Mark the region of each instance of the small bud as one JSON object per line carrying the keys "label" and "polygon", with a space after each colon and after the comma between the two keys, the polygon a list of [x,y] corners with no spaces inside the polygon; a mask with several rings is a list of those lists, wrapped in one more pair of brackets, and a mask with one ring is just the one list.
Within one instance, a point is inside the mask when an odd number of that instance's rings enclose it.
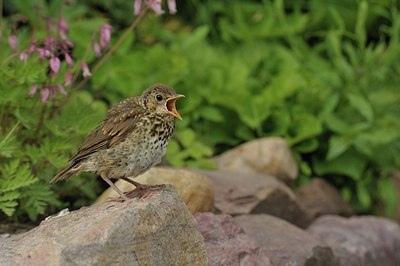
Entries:
{"label": "small bud", "polygon": [[65,81],[66,79],[65,83],[65,87],[66,86],[68,87],[72,85],[72,76],[71,72],[67,71],[65,75]]}
{"label": "small bud", "polygon": [[62,17],[59,21],[59,32],[65,36],[65,33],[66,35],[69,31],[69,28],[67,23],[66,20],[65,21]]}
{"label": "small bud", "polygon": [[99,46],[98,42],[94,42],[93,46],[95,54],[96,54],[96,57],[100,57],[101,56],[101,52],[100,45]]}
{"label": "small bud", "polygon": [[103,49],[107,47],[109,44],[111,40],[111,32],[112,26],[108,24],[104,24],[100,31],[100,42],[101,46]]}
{"label": "small bud", "polygon": [[175,14],[177,12],[176,5],[176,1],[174,0],[168,0],[167,3],[170,15],[171,14]]}
{"label": "small bud", "polygon": [[92,75],[88,66],[85,62],[81,64],[81,68],[83,72],[83,77],[86,78],[90,77]]}
{"label": "small bud", "polygon": [[36,85],[38,84],[33,84],[31,87],[31,88],[28,94],[30,97],[34,96],[36,94],[38,86]]}
{"label": "small bud", "polygon": [[148,7],[158,16],[163,14],[164,12],[161,5],[161,0],[148,0],[147,3]]}
{"label": "small bud", "polygon": [[49,62],[50,67],[54,74],[57,75],[59,71],[60,67],[60,59],[57,57],[52,57]]}
{"label": "small bud", "polygon": [[142,7],[142,0],[134,0],[134,14],[135,16],[139,15]]}
{"label": "small bud", "polygon": [[21,61],[26,62],[27,61],[29,56],[28,55],[26,52],[21,52],[19,57]]}
{"label": "small bud", "polygon": [[41,93],[41,99],[42,103],[46,103],[48,99],[50,92],[48,88],[43,88],[45,89],[42,89],[40,93]]}
{"label": "small bud", "polygon": [[8,39],[9,44],[11,48],[13,51],[17,51],[18,49],[18,39],[16,35],[10,35]]}
{"label": "small bud", "polygon": [[69,54],[67,53],[64,54],[65,60],[69,68],[72,68],[73,66],[73,60]]}
{"label": "small bud", "polygon": [[57,88],[60,93],[64,96],[68,95],[67,94],[67,93],[64,88],[61,84],[57,84]]}
{"label": "small bud", "polygon": [[36,46],[32,44],[29,48],[28,50],[28,54],[32,54],[36,49]]}

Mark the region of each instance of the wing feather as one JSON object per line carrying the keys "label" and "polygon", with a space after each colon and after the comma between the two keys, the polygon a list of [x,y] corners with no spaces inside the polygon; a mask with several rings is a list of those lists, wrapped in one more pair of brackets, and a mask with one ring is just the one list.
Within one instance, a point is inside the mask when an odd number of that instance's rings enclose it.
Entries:
{"label": "wing feather", "polygon": [[73,165],[84,159],[96,152],[102,150],[107,149],[119,143],[126,138],[127,135],[135,129],[138,121],[145,110],[143,104],[138,97],[133,97],[124,100],[109,110],[106,118],[101,125],[91,132],[86,138],[78,150],[75,156],[70,159]]}

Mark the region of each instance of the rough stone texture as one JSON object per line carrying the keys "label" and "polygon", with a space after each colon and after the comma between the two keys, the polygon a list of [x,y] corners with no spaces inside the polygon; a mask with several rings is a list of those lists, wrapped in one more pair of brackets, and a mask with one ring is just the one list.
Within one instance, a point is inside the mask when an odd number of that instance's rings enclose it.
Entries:
{"label": "rough stone texture", "polygon": [[203,238],[197,228],[195,221],[176,191],[172,186],[168,185],[162,190],[153,192],[144,199],[134,199],[124,202],[107,202],[84,208],[60,217],[55,217],[43,222],[37,227],[26,233],[0,240],[0,265],[203,265],[207,264],[207,256]]}
{"label": "rough stone texture", "polygon": [[243,228],[247,235],[256,240],[262,246],[262,252],[268,256],[271,261],[272,265],[319,265],[323,266],[338,265],[337,259],[335,258],[331,248],[305,231],[283,220],[269,215],[260,214],[258,215],[243,215],[234,217],[234,220]]}
{"label": "rough stone texture", "polygon": [[195,215],[199,229],[204,237],[207,250],[209,265],[225,265],[229,266],[240,265],[261,265],[266,266],[271,265],[267,256],[260,251],[260,246],[252,239],[246,235],[241,227],[237,225],[231,216],[223,214],[217,215],[210,213],[200,213]]}
{"label": "rough stone texture", "polygon": [[251,141],[238,146],[231,150],[226,152],[215,158],[215,161],[221,170],[245,172],[262,174],[274,176],[288,183],[289,183],[298,178],[298,167],[285,140],[283,138],[275,137],[269,137],[267,138],[263,138]]}
{"label": "rough stone texture", "polygon": [[381,265],[390,266],[400,265],[400,226],[396,223],[387,219],[370,216],[365,216],[350,218],[345,218],[337,216],[326,215],[319,218],[307,229],[310,233],[331,247],[335,255],[339,260],[342,266],[370,266]]}
{"label": "rough stone texture", "polygon": [[351,208],[343,201],[340,195],[336,189],[331,185],[322,179],[314,178],[311,182],[301,187],[296,193],[298,201],[309,214],[313,218],[328,214],[335,214],[345,216],[350,216],[352,212]]}
{"label": "rough stone texture", "polygon": [[256,174],[221,171],[209,171],[201,170],[201,173],[208,177],[214,187],[215,193],[215,207],[218,212],[235,215],[239,214],[260,213],[264,213],[273,215],[289,221],[303,228],[307,227],[311,223],[311,219],[308,214],[299,204],[294,193],[285,184],[273,177]]}
{"label": "rough stone texture", "polygon": [[[212,210],[214,203],[214,193],[213,188],[207,178],[197,172],[181,169],[175,169],[164,167],[156,167],[151,169],[142,175],[134,179],[136,181],[143,184],[173,184],[193,215],[198,212],[207,212]],[[109,198],[119,197],[113,188],[109,188],[97,199],[96,203],[105,201]],[[115,184],[124,192],[132,190],[135,186],[123,180],[118,180]]]}

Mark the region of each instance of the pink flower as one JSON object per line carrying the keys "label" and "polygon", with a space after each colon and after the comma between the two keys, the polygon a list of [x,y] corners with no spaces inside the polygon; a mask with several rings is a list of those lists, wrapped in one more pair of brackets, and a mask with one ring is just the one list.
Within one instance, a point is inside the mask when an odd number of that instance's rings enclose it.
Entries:
{"label": "pink flower", "polygon": [[55,41],[53,37],[51,36],[47,36],[45,39],[45,48],[49,50],[53,50],[55,47]]}
{"label": "pink flower", "polygon": [[20,57],[19,55],[20,60],[26,62],[27,61],[29,56],[28,55],[26,52],[24,52],[20,53]]}
{"label": "pink flower", "polygon": [[100,42],[101,46],[103,49],[107,47],[109,44],[111,40],[111,32],[112,26],[108,24],[104,24],[100,31]]}
{"label": "pink flower", "polygon": [[41,93],[41,99],[42,103],[46,103],[48,99],[50,92],[48,88],[43,88],[45,89],[42,89],[40,93]]}
{"label": "pink flower", "polygon": [[159,15],[161,15],[165,12],[162,9],[161,4],[161,0],[148,0],[146,1],[149,8],[158,16]]}
{"label": "pink flower", "polygon": [[61,84],[57,84],[57,88],[60,93],[64,96],[68,95],[67,94],[67,93],[64,88]]}
{"label": "pink flower", "polygon": [[73,61],[71,57],[68,53],[66,53],[64,54],[65,60],[69,68],[72,68],[73,66]]}
{"label": "pink flower", "polygon": [[93,46],[96,56],[96,57],[100,57],[101,55],[101,49],[99,44],[97,43],[99,42],[94,42]]}
{"label": "pink flower", "polygon": [[37,91],[38,86],[36,85],[38,84],[33,84],[31,87],[31,88],[28,94],[30,97],[34,96]]}
{"label": "pink flower", "polygon": [[51,56],[51,52],[49,50],[42,48],[37,48],[37,50],[39,53],[39,58],[43,60],[44,59],[47,57],[50,57]]}
{"label": "pink flower", "polygon": [[66,79],[65,86],[71,86],[72,84],[72,76],[71,72],[67,71],[65,75],[65,81]]}
{"label": "pink flower", "polygon": [[8,39],[9,44],[11,48],[13,51],[17,51],[18,49],[18,39],[16,35],[10,35]]}
{"label": "pink flower", "polygon": [[54,74],[57,75],[59,71],[60,67],[60,59],[57,57],[52,57],[49,62],[50,67]]}
{"label": "pink flower", "polygon": [[170,15],[171,14],[175,14],[177,12],[176,5],[176,1],[174,0],[168,0],[167,2]]}
{"label": "pink flower", "polygon": [[136,15],[136,16],[140,14],[141,9],[142,5],[142,0],[135,0],[134,3],[134,15]]}
{"label": "pink flower", "polygon": [[88,66],[84,61],[81,65],[81,68],[83,72],[83,77],[86,78],[90,77],[92,75]]}
{"label": "pink flower", "polygon": [[28,50],[28,54],[32,54],[36,49],[36,46],[32,44],[29,48]]}
{"label": "pink flower", "polygon": [[66,38],[66,34],[69,32],[69,28],[67,23],[62,17],[59,21],[59,31],[60,35],[64,38]]}

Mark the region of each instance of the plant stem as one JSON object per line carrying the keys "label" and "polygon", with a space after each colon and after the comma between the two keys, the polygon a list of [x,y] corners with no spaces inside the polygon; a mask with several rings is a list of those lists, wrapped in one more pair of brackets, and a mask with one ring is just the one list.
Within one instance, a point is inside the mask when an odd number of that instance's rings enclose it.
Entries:
{"label": "plant stem", "polygon": [[[103,57],[94,67],[92,71],[92,76],[104,63],[116,50],[119,47],[129,34],[137,25],[142,18],[143,18],[147,11],[147,7],[146,7],[142,9],[140,13],[125,32],[123,33],[117,41]],[[50,116],[50,118],[54,118],[66,103],[70,97],[71,95],[72,94],[68,94],[62,101],[57,108],[55,108],[52,112]],[[80,81],[80,83],[76,86],[75,90],[79,90],[87,81],[90,77],[87,77]],[[92,43],[88,47],[83,58],[80,62],[83,62],[87,56],[90,50]],[[77,77],[77,73],[79,73],[79,71],[77,71],[73,78],[74,82]]]}
{"label": "plant stem", "polygon": [[[94,75],[97,71],[104,63],[119,47],[126,38],[137,25],[139,22],[143,17],[147,11],[147,8],[143,8],[141,12],[140,13],[129,27],[120,37],[117,41],[110,49],[92,69],[92,75]],[[85,78],[77,85],[76,90],[80,89],[87,81],[90,78],[88,77],[86,78]]]}
{"label": "plant stem", "polygon": [[40,116],[36,130],[35,139],[35,143],[40,143],[40,139],[39,141],[40,136],[40,132],[43,126],[45,118],[45,115],[47,111],[47,104],[46,102],[43,106],[41,111]]}

